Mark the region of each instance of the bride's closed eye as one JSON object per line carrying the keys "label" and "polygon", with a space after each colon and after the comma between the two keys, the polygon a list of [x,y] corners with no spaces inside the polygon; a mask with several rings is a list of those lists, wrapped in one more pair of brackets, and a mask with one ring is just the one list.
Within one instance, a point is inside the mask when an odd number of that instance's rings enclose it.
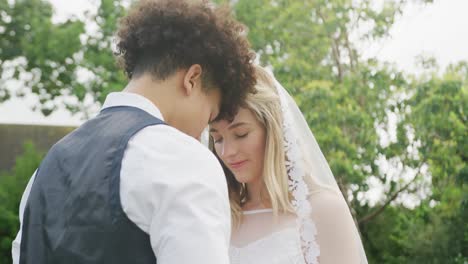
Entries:
{"label": "bride's closed eye", "polygon": [[248,132],[243,134],[237,135],[236,133],[236,138],[243,138],[247,137],[249,133]]}
{"label": "bride's closed eye", "polygon": [[[235,134],[236,139],[241,139],[246,138],[249,134],[249,132],[244,133],[240,134]],[[213,140],[214,143],[217,144],[222,143],[223,139],[222,137],[217,137],[211,136]]]}

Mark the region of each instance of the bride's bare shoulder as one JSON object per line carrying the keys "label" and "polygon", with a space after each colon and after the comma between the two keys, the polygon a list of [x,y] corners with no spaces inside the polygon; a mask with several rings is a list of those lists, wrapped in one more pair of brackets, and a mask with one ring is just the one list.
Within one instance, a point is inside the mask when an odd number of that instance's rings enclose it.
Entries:
{"label": "bride's bare shoulder", "polygon": [[312,217],[317,229],[317,242],[320,246],[320,263],[354,263],[361,263],[358,246],[360,242],[356,228],[348,206],[341,193],[328,190],[323,190],[313,193],[309,196],[312,208]]}
{"label": "bride's bare shoulder", "polygon": [[312,207],[312,215],[320,215],[323,221],[324,216],[326,218],[333,218],[341,216],[348,215],[349,213],[349,208],[343,197],[340,192],[326,189],[317,191],[313,192],[309,195],[309,200]]}

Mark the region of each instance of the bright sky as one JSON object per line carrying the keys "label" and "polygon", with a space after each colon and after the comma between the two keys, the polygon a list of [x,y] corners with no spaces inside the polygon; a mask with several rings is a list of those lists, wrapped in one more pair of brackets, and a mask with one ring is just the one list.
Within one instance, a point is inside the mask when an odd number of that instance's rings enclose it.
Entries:
{"label": "bright sky", "polygon": [[[454,62],[462,60],[468,60],[468,0],[435,0],[433,4],[423,8],[410,5],[405,11],[405,15],[396,24],[392,30],[390,38],[381,43],[375,43],[368,47],[363,47],[365,56],[374,56],[383,61],[393,62],[400,68],[408,72],[418,72],[414,66],[415,57],[422,54],[434,56],[442,67]],[[77,125],[82,122],[79,117],[71,115],[63,109],[55,112],[45,119],[40,113],[31,111],[32,106],[36,104],[37,100],[36,96],[27,96],[23,98],[15,98],[4,103],[0,104],[0,123],[18,123],[60,125]],[[82,15],[85,10],[92,8],[92,0],[77,0],[73,1],[55,0],[50,0],[56,8],[56,21],[62,21],[67,17],[73,15]]]}

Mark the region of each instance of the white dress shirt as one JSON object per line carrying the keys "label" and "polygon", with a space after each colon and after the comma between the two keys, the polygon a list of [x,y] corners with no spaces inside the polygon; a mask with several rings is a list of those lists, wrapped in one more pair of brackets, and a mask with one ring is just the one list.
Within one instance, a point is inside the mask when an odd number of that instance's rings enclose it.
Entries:
{"label": "white dress shirt", "polygon": [[[154,125],[142,129],[131,138],[125,151],[121,166],[120,191],[122,207],[129,219],[145,232],[149,234],[152,248],[159,264],[201,263],[206,264],[229,264],[228,251],[231,226],[230,211],[226,181],[221,167],[214,155],[195,139],[168,125]],[[163,116],[155,105],[144,97],[133,93],[120,92],[108,94],[102,109],[117,106],[131,106],[139,108],[162,120]],[[19,216],[22,223],[25,206],[36,173],[34,173],[27,186],[21,200]],[[21,228],[12,245],[13,264],[19,263]]]}

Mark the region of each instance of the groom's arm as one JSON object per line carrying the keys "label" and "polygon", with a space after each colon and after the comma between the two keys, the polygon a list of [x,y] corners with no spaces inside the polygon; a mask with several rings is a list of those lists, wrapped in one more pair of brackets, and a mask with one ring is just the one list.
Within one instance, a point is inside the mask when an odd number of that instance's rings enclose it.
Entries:
{"label": "groom's arm", "polygon": [[150,236],[152,247],[159,264],[201,263],[208,264],[228,264],[228,248],[230,236],[230,213],[226,181],[221,167],[212,153],[195,140],[168,126],[157,126],[147,128],[138,133],[129,143],[122,163],[121,178],[121,194],[122,206],[128,217]]}
{"label": "groom's arm", "polygon": [[17,234],[17,235],[12,243],[12,263],[14,264],[19,264],[20,247],[22,235],[22,225],[24,212],[26,205],[31,189],[33,183],[37,172],[37,169],[33,174],[28,183],[23,194],[20,202],[19,213],[20,228]]}

